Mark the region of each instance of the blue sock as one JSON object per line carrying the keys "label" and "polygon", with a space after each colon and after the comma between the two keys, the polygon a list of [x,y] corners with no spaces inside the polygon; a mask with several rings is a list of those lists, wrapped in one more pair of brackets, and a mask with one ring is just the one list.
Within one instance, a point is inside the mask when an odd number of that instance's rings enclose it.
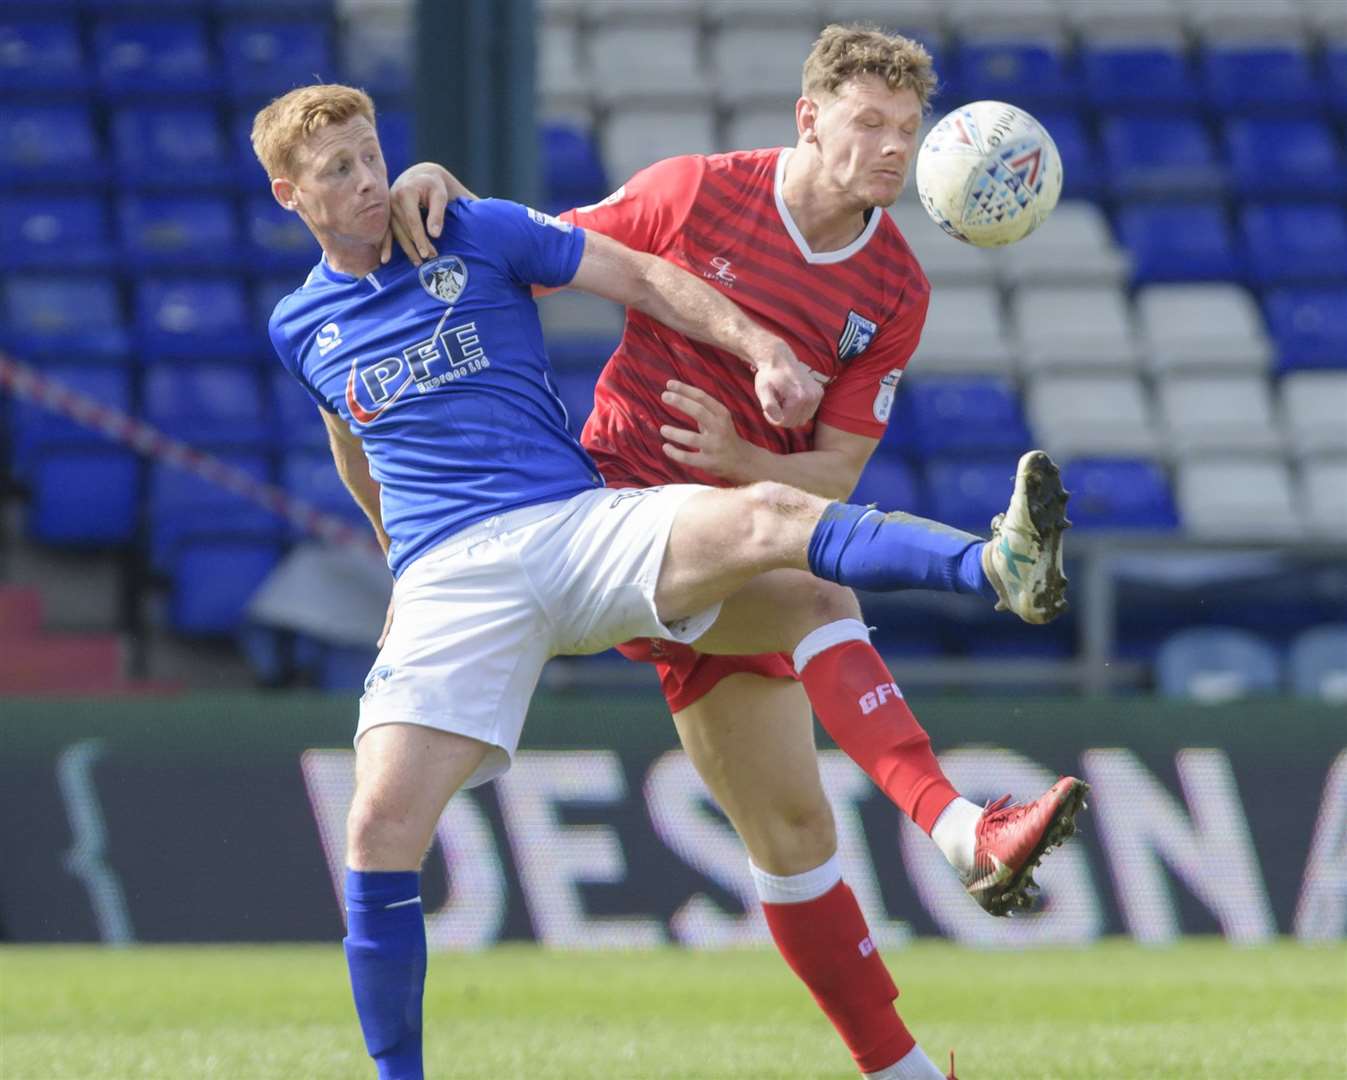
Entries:
{"label": "blue sock", "polygon": [[423,913],[419,895],[420,874],[416,871],[394,872],[347,870],[345,888],[348,930],[344,943],[356,1007],[369,1054],[376,1063],[379,1080],[423,1080],[422,1043],[422,1002],[427,956]]}
{"label": "blue sock", "polygon": [[884,513],[870,507],[834,502],[827,507],[810,540],[808,555],[809,567],[816,576],[854,588],[876,591],[914,589],[975,594],[994,600],[998,599],[980,564],[984,539],[930,520],[898,512]]}

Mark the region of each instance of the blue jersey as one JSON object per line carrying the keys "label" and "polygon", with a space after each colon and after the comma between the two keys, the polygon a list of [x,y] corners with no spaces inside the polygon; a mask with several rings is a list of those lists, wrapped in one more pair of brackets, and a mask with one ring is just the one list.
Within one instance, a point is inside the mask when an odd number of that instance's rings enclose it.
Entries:
{"label": "blue jersey", "polygon": [[584,231],[525,207],[501,200],[451,202],[437,246],[440,254],[417,269],[398,252],[388,265],[360,278],[335,272],[323,259],[301,288],[279,301],[269,323],[271,339],[283,363],[324,408],[339,415],[362,441],[372,475],[381,485],[381,519],[390,538],[389,563],[395,576],[430,547],[475,522],[514,508],[567,498],[603,483],[596,466],[567,429],[567,417],[551,375],[530,285],[561,286],[572,280],[584,251]]}

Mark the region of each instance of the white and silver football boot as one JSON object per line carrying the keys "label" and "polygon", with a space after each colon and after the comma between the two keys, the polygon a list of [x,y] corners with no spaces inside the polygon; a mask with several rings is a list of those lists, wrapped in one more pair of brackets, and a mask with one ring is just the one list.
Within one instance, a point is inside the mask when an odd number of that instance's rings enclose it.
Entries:
{"label": "white and silver football boot", "polygon": [[1066,609],[1066,579],[1062,566],[1062,537],[1071,524],[1065,513],[1069,493],[1063,488],[1058,467],[1041,449],[1026,452],[1018,461],[1013,492],[1007,510],[991,520],[992,537],[982,551],[982,567],[999,598],[995,610],[1010,610],[1026,622],[1039,625],[1052,621]]}

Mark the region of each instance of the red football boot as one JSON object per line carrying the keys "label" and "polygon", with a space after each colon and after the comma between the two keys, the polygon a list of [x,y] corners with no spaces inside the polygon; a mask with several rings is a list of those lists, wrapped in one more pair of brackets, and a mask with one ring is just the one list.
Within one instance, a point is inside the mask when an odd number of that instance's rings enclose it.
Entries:
{"label": "red football boot", "polygon": [[1089,786],[1075,777],[1064,777],[1034,802],[1011,805],[1009,794],[988,805],[976,827],[974,869],[963,878],[966,891],[987,911],[997,917],[1030,907],[1038,887],[1031,876],[1042,857],[1075,833],[1075,815],[1084,808]]}

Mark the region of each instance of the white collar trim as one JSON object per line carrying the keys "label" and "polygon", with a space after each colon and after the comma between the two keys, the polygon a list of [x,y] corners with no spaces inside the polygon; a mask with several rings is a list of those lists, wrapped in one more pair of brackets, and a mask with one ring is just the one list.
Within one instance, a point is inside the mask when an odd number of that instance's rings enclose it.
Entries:
{"label": "white collar trim", "polygon": [[856,239],[843,248],[832,251],[816,252],[812,250],[792,217],[784,199],[783,188],[786,164],[794,148],[786,147],[779,152],[774,181],[774,196],[778,212],[782,222],[803,258],[810,264],[828,264],[841,262],[862,250],[879,227],[883,211],[878,208],[872,210],[868,223]]}

